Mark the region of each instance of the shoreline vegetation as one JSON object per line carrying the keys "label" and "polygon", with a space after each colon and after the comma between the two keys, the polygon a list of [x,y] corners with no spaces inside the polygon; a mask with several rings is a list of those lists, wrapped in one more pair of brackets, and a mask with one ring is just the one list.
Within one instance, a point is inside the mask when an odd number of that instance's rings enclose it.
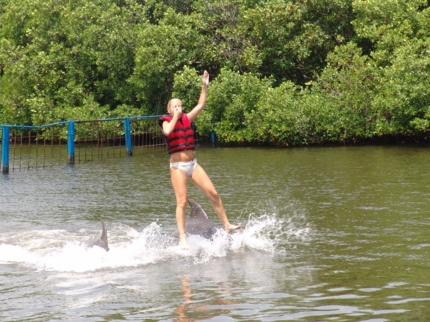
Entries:
{"label": "shoreline vegetation", "polygon": [[0,0],[0,124],[39,125],[72,120],[89,120],[140,115],[159,115],[165,112],[167,102],[173,97],[181,97],[185,108],[194,106],[200,90],[202,70],[208,70],[211,78],[206,108],[195,123],[200,135],[208,136],[215,131],[218,143],[223,145],[290,146],[389,144],[428,144],[430,137],[430,2],[422,0],[397,1],[393,0],[274,0],[270,1],[254,0],[211,1],[197,0],[75,0]]}
{"label": "shoreline vegetation", "polygon": [[[287,143],[279,143],[255,142],[252,143],[236,142],[227,143],[223,142],[219,142],[214,146],[229,147],[273,147],[278,148],[301,147],[340,147],[344,146],[348,147],[359,146],[426,146],[430,145],[430,130],[429,133],[421,135],[409,135],[385,136],[368,139],[354,139],[326,142],[313,142],[294,146]],[[210,140],[207,137],[204,144],[209,144]]]}

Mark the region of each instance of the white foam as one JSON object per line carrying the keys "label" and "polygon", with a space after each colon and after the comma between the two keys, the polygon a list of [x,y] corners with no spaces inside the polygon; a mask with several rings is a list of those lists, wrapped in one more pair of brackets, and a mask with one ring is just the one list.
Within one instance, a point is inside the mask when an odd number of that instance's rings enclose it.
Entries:
{"label": "white foam", "polygon": [[[83,241],[90,239],[86,230],[82,229],[74,233],[61,230],[55,230],[29,231],[21,233],[0,235],[0,262],[9,264],[16,263],[27,266],[31,266],[38,270],[48,270],[64,272],[82,272],[121,267],[134,267],[151,264],[163,261],[172,261],[182,258],[193,264],[205,263],[215,258],[224,257],[233,252],[246,251],[247,248],[270,253],[274,253],[279,240],[285,241],[285,223],[282,222],[274,215],[251,216],[244,227],[230,235],[222,230],[218,231],[211,241],[199,236],[189,236],[188,241],[190,249],[185,251],[180,248],[175,240],[156,223],[152,223],[140,232],[126,225],[120,224],[108,224],[109,252],[99,247],[88,248]],[[101,231],[93,230],[91,236],[98,236]],[[303,235],[303,231],[296,231],[295,235]],[[289,233],[296,228],[289,227]]]}

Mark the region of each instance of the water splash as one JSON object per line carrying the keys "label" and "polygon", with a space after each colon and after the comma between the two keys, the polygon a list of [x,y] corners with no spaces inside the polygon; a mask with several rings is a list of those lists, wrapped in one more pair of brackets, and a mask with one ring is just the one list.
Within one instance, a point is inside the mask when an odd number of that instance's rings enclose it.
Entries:
{"label": "water splash", "polygon": [[200,236],[189,236],[188,241],[190,249],[185,251],[180,248],[168,229],[164,229],[157,223],[151,223],[140,232],[129,226],[118,223],[107,223],[110,252],[98,247],[89,248],[84,244],[90,235],[97,236],[101,231],[81,229],[75,232],[70,232],[63,230],[36,230],[18,233],[9,233],[0,235],[0,263],[5,264],[15,263],[41,270],[68,272],[82,272],[123,267],[133,267],[169,261],[185,260],[189,263],[194,264],[206,263],[216,258],[228,256],[232,253],[244,251],[251,249],[270,253],[274,253],[278,246],[293,236],[299,236],[306,234],[306,230],[296,228],[293,221],[287,222],[278,219],[276,214],[258,216],[250,215],[247,222],[242,228],[231,235],[220,229],[211,241]]}

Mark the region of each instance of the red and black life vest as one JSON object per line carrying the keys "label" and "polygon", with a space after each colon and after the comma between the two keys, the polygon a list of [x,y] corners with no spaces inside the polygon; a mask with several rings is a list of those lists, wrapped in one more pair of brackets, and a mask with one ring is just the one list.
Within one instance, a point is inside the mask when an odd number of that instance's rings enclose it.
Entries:
{"label": "red and black life vest", "polygon": [[[168,153],[170,154],[181,151],[188,150],[195,150],[194,136],[194,132],[191,126],[191,124],[186,114],[184,112],[180,118],[176,123],[173,132],[169,136],[165,137],[166,139]],[[173,118],[169,115],[162,115],[159,120],[160,125],[161,129],[164,121],[170,122]]]}

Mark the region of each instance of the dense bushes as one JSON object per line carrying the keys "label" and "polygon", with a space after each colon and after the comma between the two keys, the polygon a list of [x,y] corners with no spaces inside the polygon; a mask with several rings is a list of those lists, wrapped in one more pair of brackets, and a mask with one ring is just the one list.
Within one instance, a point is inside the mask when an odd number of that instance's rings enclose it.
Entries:
{"label": "dense bushes", "polygon": [[295,1],[281,0],[264,1],[254,0],[177,1],[165,0],[84,0],[0,0],[0,123],[29,124],[36,125],[70,119],[87,119],[105,117],[164,113],[167,101],[172,97],[181,97],[185,106],[192,107],[196,102],[200,89],[200,75],[205,68],[211,76],[207,108],[196,121],[202,135],[215,131],[220,142],[240,144],[302,145],[376,140],[380,137],[427,136],[430,125],[430,9],[428,1],[366,0]]}

